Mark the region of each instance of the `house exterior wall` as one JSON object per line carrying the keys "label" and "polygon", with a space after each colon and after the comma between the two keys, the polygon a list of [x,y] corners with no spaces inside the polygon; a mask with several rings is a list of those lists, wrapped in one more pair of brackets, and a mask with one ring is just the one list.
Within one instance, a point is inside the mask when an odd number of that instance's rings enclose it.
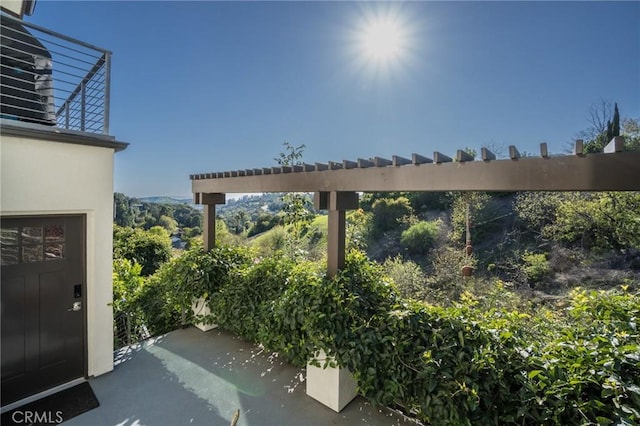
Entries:
{"label": "house exterior wall", "polygon": [[2,3],[2,9],[16,16],[20,16],[22,15],[23,5],[24,1],[22,0],[3,0]]}
{"label": "house exterior wall", "polygon": [[23,137],[3,135],[0,145],[0,214],[5,215],[33,215],[78,214],[86,215],[86,281],[87,349],[88,374],[93,377],[113,370],[113,313],[110,304],[112,300],[112,266],[113,178],[114,149],[33,139]]}

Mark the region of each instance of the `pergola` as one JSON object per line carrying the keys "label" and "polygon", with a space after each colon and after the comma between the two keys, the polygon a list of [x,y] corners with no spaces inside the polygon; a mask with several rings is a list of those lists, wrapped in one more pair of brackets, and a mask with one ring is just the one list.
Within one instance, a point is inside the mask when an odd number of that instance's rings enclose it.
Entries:
{"label": "pergola", "polygon": [[583,153],[583,141],[577,140],[572,155],[549,155],[546,143],[540,144],[540,157],[522,157],[515,146],[509,146],[509,159],[496,160],[496,156],[484,147],[481,152],[481,160],[477,161],[463,150],[458,150],[454,159],[436,151],[431,158],[413,153],[410,159],[394,155],[390,160],[378,157],[353,161],[334,162],[260,168],[190,175],[194,202],[204,206],[204,248],[209,251],[215,244],[215,205],[225,203],[226,193],[301,192],[314,193],[314,208],[328,211],[328,275],[332,276],[345,265],[345,214],[347,210],[358,209],[359,192],[392,192],[485,191],[489,192],[546,191],[640,191],[640,152],[624,151],[624,137],[615,137],[605,148],[603,153],[587,154]]}

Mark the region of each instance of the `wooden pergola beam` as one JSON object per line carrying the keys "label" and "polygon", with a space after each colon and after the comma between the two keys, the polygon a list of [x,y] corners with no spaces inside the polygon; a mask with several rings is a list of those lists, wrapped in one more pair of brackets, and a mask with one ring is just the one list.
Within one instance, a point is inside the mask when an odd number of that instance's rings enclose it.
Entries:
{"label": "wooden pergola beam", "polygon": [[640,152],[618,152],[621,143],[614,141],[609,148],[613,153],[599,154],[550,156],[543,150],[547,157],[517,157],[516,152],[510,152],[510,159],[502,160],[454,162],[435,164],[407,164],[402,157],[394,156],[393,166],[378,167],[344,168],[343,163],[331,162],[329,167],[317,162],[314,171],[301,171],[294,173],[269,174],[231,177],[227,172],[221,179],[218,174],[204,175],[192,175],[192,192],[197,193],[327,192],[335,191],[342,192],[445,191],[496,191],[505,192],[530,191],[640,191]]}

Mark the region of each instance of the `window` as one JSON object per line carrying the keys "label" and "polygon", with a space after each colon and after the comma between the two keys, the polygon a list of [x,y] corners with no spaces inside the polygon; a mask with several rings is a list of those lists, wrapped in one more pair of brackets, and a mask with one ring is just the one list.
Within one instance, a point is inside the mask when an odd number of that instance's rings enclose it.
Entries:
{"label": "window", "polygon": [[63,224],[53,224],[42,226],[6,227],[0,228],[1,262],[2,266],[64,259],[65,243],[65,230]]}

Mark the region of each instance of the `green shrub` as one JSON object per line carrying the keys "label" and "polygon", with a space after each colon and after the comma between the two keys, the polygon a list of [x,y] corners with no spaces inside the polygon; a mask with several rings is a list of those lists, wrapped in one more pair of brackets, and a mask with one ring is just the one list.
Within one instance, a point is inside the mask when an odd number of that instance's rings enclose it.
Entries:
{"label": "green shrub", "polygon": [[[235,252],[220,248],[220,252],[188,254],[182,262],[190,267],[178,268],[171,262],[142,284],[142,291],[131,300],[145,301],[145,318],[156,314],[157,330],[171,322],[183,302],[173,294],[176,279],[187,280],[192,274],[202,277],[205,269],[220,274],[219,291],[210,288],[214,319],[223,327],[280,354],[294,365],[304,366],[317,349],[323,349],[354,374],[361,394],[376,404],[400,406],[423,422],[436,425],[638,424],[640,420],[640,341],[637,324],[640,313],[640,295],[624,291],[598,292],[574,291],[569,300],[551,308],[528,309],[499,280],[482,296],[474,296],[462,286],[446,308],[398,298],[395,286],[387,279],[383,268],[356,250],[348,253],[343,270],[330,280],[323,274],[324,264],[299,262],[281,254],[251,262],[245,251]],[[135,267],[122,263],[117,294],[130,294],[140,283]],[[531,266],[540,261],[540,255],[531,255]],[[128,303],[120,296],[116,304]],[[217,265],[209,256],[223,261]]]}
{"label": "green shrub", "polygon": [[402,232],[400,241],[403,247],[405,247],[410,254],[426,254],[433,246],[440,231],[440,227],[443,221],[437,220],[435,221],[421,221],[412,225],[406,230]]}
{"label": "green shrub", "polygon": [[492,213],[487,207],[491,197],[486,193],[473,192],[469,193],[455,193],[451,208],[451,239],[455,242],[466,242],[466,228],[467,206],[469,206],[472,240],[476,240],[484,234],[484,230],[478,224],[486,224],[493,218]]}
{"label": "green shrub", "polygon": [[531,283],[537,283],[541,281],[550,274],[551,270],[549,263],[545,254],[543,253],[535,254],[527,251],[522,256],[522,260],[524,263],[522,270],[527,280]]}
{"label": "green shrub", "polygon": [[304,366],[316,349],[323,349],[330,354],[337,354],[338,362],[347,362],[344,358],[348,346],[358,341],[359,333],[377,313],[389,309],[396,301],[396,292],[392,284],[384,278],[383,270],[380,266],[368,260],[362,252],[352,250],[346,257],[344,269],[334,278],[327,279],[318,267],[304,264],[290,270],[288,285],[278,298],[273,298],[269,305],[269,317],[260,319],[265,326],[261,329],[260,340],[267,348],[281,352],[288,361],[298,366]]}
{"label": "green shrub", "polygon": [[215,322],[224,328],[242,336],[251,341],[257,342],[260,328],[271,320],[271,305],[286,289],[296,264],[293,259],[285,256],[280,252],[273,256],[261,259],[244,268],[231,271],[226,283],[211,300],[210,306]]}
{"label": "green shrub", "polygon": [[119,258],[124,258],[141,265],[141,275],[148,276],[154,273],[160,266],[171,258],[171,242],[168,234],[162,228],[146,231],[139,229],[125,228],[114,225],[114,234],[113,253],[114,259]]}
{"label": "green shrub", "polygon": [[420,265],[410,260],[405,261],[399,256],[387,259],[382,265],[385,272],[395,284],[401,297],[419,300],[425,300],[429,292],[426,276]]}
{"label": "green shrub", "polygon": [[170,282],[170,288],[183,307],[188,311],[194,298],[212,299],[219,290],[228,284],[235,270],[246,268],[252,259],[251,252],[241,247],[232,247],[219,245],[207,252],[200,246],[190,249],[177,258],[173,259],[171,263],[167,268],[167,272],[164,279]]}
{"label": "green shrub", "polygon": [[530,422],[564,425],[569,424],[612,424],[627,425],[640,423],[640,336],[636,325],[640,310],[640,298],[638,294],[612,292],[608,293],[577,289],[572,294],[564,325],[555,327],[555,332],[547,331],[547,337],[534,347],[528,360],[527,375],[522,395],[523,415]]}
{"label": "green shrub", "polygon": [[207,253],[200,244],[183,252],[181,256],[177,257],[162,265],[158,271],[144,282],[139,291],[136,308],[141,313],[144,323],[152,335],[166,333],[194,320],[191,305],[194,298],[202,297],[210,299],[218,292],[221,287],[227,285],[233,270],[244,268],[251,262],[251,252],[241,247],[217,246]]}
{"label": "green shrub", "polygon": [[380,235],[385,232],[399,227],[401,219],[411,216],[413,213],[409,200],[405,197],[399,197],[395,199],[389,198],[384,198],[376,200],[372,206],[373,215],[372,222],[372,232],[376,235]]}
{"label": "green shrub", "polygon": [[140,308],[139,301],[141,289],[145,282],[145,278],[141,276],[141,266],[126,259],[115,259],[113,263],[113,300],[112,304],[114,319],[114,345],[117,348],[137,342],[139,338],[143,333],[144,319],[144,315]]}
{"label": "green shrub", "polygon": [[573,194],[557,206],[555,221],[545,229],[547,235],[564,242],[573,243],[579,243],[583,248],[614,249],[640,248],[640,192],[597,192],[595,193],[587,193]]}

